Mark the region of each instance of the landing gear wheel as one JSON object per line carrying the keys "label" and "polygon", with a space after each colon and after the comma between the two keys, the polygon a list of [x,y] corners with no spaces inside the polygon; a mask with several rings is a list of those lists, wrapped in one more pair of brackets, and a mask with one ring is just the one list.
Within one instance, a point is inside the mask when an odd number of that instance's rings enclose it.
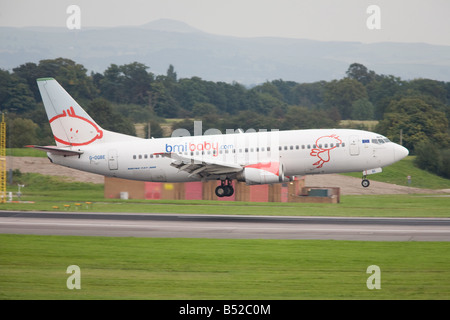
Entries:
{"label": "landing gear wheel", "polygon": [[216,196],[221,197],[228,197],[233,195],[234,193],[234,189],[232,185],[232,181],[229,179],[225,180],[222,180],[220,186],[216,187],[215,192]]}
{"label": "landing gear wheel", "polygon": [[226,193],[225,188],[226,187],[219,186],[217,188],[216,186],[215,192],[216,196],[220,197],[224,197]]}
{"label": "landing gear wheel", "polygon": [[224,188],[226,192],[225,191],[225,196],[227,196],[228,197],[233,195],[234,193],[234,189],[230,184],[229,186],[225,186]]}
{"label": "landing gear wheel", "polygon": [[367,188],[368,186],[369,188],[370,182],[370,181],[366,179],[363,179],[361,183],[363,187]]}

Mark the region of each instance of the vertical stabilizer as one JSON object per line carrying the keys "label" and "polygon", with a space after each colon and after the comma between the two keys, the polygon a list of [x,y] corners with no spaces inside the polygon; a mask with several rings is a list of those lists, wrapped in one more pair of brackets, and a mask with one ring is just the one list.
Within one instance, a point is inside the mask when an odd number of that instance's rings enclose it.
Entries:
{"label": "vertical stabilizer", "polygon": [[45,108],[56,143],[58,147],[67,146],[81,146],[88,145],[98,140],[102,139],[104,130],[84,111],[81,107],[65,90],[54,78],[42,78],[36,80],[42,97]]}

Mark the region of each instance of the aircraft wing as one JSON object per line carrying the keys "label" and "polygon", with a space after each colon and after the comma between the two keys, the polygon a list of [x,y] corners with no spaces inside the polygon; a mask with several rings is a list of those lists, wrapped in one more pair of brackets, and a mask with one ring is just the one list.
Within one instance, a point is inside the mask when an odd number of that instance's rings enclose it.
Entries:
{"label": "aircraft wing", "polygon": [[243,170],[242,166],[235,164],[226,163],[221,161],[216,161],[212,159],[208,159],[206,160],[201,158],[189,157],[184,156],[174,153],[167,152],[165,153],[156,153],[162,156],[170,158],[174,160],[170,165],[182,171],[188,172],[190,177],[197,174],[202,177],[206,177],[210,175],[217,175],[237,173]]}
{"label": "aircraft wing", "polygon": [[61,148],[53,146],[43,146],[27,145],[26,147],[32,148],[51,153],[52,154],[67,156],[78,156],[84,153],[83,152],[83,151],[72,150],[65,148]]}

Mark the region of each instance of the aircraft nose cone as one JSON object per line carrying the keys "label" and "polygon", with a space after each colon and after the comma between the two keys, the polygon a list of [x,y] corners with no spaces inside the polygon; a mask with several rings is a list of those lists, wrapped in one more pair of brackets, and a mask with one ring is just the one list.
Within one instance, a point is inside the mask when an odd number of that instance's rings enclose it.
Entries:
{"label": "aircraft nose cone", "polygon": [[406,148],[402,146],[398,145],[396,145],[395,150],[395,160],[398,161],[404,158],[409,155],[409,150]]}

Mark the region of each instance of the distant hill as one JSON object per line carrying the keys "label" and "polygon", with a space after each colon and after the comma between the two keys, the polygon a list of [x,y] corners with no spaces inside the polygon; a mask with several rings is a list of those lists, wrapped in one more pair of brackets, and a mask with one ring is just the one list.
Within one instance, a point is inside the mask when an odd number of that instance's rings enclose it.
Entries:
{"label": "distant hill", "polygon": [[69,30],[65,28],[16,28],[0,27],[0,68],[9,70],[24,63],[60,57],[69,58],[85,66],[89,71],[102,72],[112,63],[120,65],[137,61],[150,67],[150,71],[156,74],[165,74],[170,63],[174,66],[179,78],[197,76],[206,80],[230,82],[235,81],[248,85],[279,79],[301,82],[327,81],[342,78],[351,63],[358,62],[379,74],[391,74],[406,80],[417,78],[428,78],[436,80],[450,81],[450,46],[442,46],[419,43],[386,43],[366,44],[355,42],[325,42],[301,39],[275,38],[243,38],[222,36],[205,33],[184,23],[171,20],[160,20],[136,27],[95,28],[83,28],[79,30]]}
{"label": "distant hill", "polygon": [[160,19],[148,23],[141,26],[141,28],[143,28],[151,30],[167,32],[190,33],[203,33],[201,30],[194,28],[183,22],[167,19]]}

